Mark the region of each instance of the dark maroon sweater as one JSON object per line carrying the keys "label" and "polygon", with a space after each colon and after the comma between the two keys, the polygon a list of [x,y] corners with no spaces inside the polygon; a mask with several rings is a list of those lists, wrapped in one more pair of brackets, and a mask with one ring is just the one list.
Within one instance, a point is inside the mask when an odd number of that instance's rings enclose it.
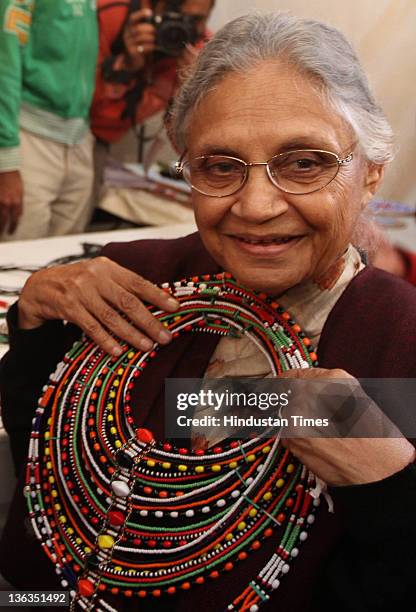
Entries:
{"label": "dark maroon sweater", "polygon": [[[316,521],[296,561],[271,600],[261,609],[294,612],[385,612],[394,606],[409,610],[408,601],[412,594],[416,567],[416,467],[412,465],[383,481],[366,485],[331,488],[331,494],[335,503],[335,514],[328,514],[325,502],[321,504]],[[384,377],[408,378],[416,376],[416,289],[393,276],[367,267],[351,283],[333,308],[323,329],[318,349],[320,366],[324,368],[342,368],[359,378]],[[10,350],[0,365],[0,388],[2,395],[4,423],[9,433],[16,465],[21,465],[25,455],[32,414],[42,387],[57,362],[79,334],[79,330],[56,321],[50,322],[35,330],[23,331],[16,328],[16,307],[9,314],[11,333]],[[108,245],[104,250],[105,255],[157,283],[205,273],[215,273],[219,268],[205,250],[197,234],[174,240],[149,240]],[[201,377],[218,340],[216,337],[195,334],[181,337],[163,349],[164,359],[158,359],[156,367],[147,369],[138,389],[141,409],[135,421],[152,429],[157,437],[163,435],[163,382],[166,377]],[[24,528],[25,506],[20,486],[15,497],[0,547],[0,571],[18,589],[60,588],[52,568],[29,528]],[[232,572],[173,598],[140,601],[140,610],[222,611],[257,572],[272,553],[274,544],[272,539]],[[119,610],[137,610],[137,602],[122,599],[110,602]]]}

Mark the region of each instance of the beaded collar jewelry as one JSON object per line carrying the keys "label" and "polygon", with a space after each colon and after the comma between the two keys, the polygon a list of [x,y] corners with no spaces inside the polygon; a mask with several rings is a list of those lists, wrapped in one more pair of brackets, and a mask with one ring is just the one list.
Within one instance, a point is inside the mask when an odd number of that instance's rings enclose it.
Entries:
{"label": "beaded collar jewelry", "polygon": [[[279,437],[224,441],[222,445],[207,450],[179,448],[170,440],[156,441],[149,430],[135,425],[130,404],[132,389],[144,368],[158,356],[160,348],[156,343],[150,352],[142,352],[125,345],[121,357],[111,357],[86,338],[73,346],[50,377],[36,410],[29,450],[25,491],[31,521],[36,535],[60,577],[62,586],[71,591],[71,609],[114,610],[105,600],[105,592],[129,598],[163,597],[193,588],[232,570],[260,547],[265,539],[272,537],[276,540],[275,551],[264,567],[229,605],[227,610],[257,610],[279,586],[281,578],[289,571],[291,561],[298,555],[300,543],[306,539],[320,501],[310,495],[316,484],[315,477],[279,443]],[[150,311],[177,337],[182,333],[197,332],[237,337],[245,333],[266,356],[274,376],[288,369],[309,367],[316,364],[316,356],[308,340],[287,312],[265,294],[254,293],[238,285],[228,273],[162,285],[180,301],[180,309],[172,314],[149,307]]]}

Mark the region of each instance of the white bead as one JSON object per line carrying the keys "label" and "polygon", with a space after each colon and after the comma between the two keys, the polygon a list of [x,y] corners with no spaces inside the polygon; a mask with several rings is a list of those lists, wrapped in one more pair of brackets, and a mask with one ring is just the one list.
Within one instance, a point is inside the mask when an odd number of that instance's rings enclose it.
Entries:
{"label": "white bead", "polygon": [[299,553],[299,550],[297,548],[293,548],[290,553],[292,557],[297,557]]}
{"label": "white bead", "polygon": [[210,511],[210,507],[208,506],[204,506],[201,510],[202,513],[209,513]]}
{"label": "white bead", "polygon": [[157,511],[156,510],[155,515],[157,518],[162,518],[164,514],[163,511]]}
{"label": "white bead", "polygon": [[232,490],[231,497],[236,498],[238,498],[240,495],[240,491],[238,490],[234,490],[233,492]]}
{"label": "white bead", "polygon": [[76,592],[75,590],[71,590],[70,593],[70,597],[73,598],[76,596]]}
{"label": "white bead", "polygon": [[250,608],[250,612],[258,612],[259,608],[256,604],[252,605]]}
{"label": "white bead", "polygon": [[282,568],[282,573],[286,574],[287,573],[289,572],[290,568],[291,567],[287,564],[284,564]]}
{"label": "white bead", "polygon": [[187,517],[191,517],[194,516],[194,510],[192,509],[188,509],[185,513],[185,514]]}
{"label": "white bead", "polygon": [[246,485],[250,485],[252,484],[254,480],[253,477],[250,477],[246,479],[245,482]]}
{"label": "white bead", "polygon": [[277,579],[276,579],[272,582],[271,586],[273,590],[276,590],[280,585],[280,581]]}
{"label": "white bead", "polygon": [[308,537],[308,535],[306,531],[302,531],[299,536],[300,541],[305,541]]}
{"label": "white bead", "polygon": [[144,517],[148,516],[148,511],[146,510],[140,510],[140,516]]}
{"label": "white bead", "polygon": [[307,519],[307,523],[309,524],[313,524],[315,520],[315,516],[311,514],[309,515],[308,515]]}
{"label": "white bead", "polygon": [[61,583],[62,587],[64,587],[64,588],[68,587],[68,582],[66,580],[62,580]]}
{"label": "white bead", "polygon": [[120,480],[116,480],[112,482],[111,486],[113,491],[116,496],[123,497],[123,498],[128,496],[130,492],[130,488],[128,486],[126,482]]}
{"label": "white bead", "polygon": [[216,503],[218,507],[224,507],[226,505],[226,501],[223,499],[219,499]]}
{"label": "white bead", "polygon": [[179,515],[177,511],[172,511],[171,513],[170,511],[170,516],[173,518],[177,518]]}
{"label": "white bead", "polygon": [[319,497],[313,500],[313,506],[318,507],[320,505],[321,501]]}

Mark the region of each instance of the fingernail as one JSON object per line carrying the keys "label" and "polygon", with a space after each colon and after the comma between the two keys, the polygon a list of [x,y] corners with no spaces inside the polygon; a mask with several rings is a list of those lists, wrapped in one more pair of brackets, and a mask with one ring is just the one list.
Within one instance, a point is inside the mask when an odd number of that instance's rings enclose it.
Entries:
{"label": "fingernail", "polygon": [[167,301],[167,306],[169,306],[171,308],[175,308],[175,309],[179,308],[180,304],[177,300],[173,298],[169,298]]}
{"label": "fingernail", "polygon": [[148,351],[152,349],[153,347],[153,342],[149,339],[143,339],[142,341],[141,339],[140,345],[143,350]]}
{"label": "fingernail", "polygon": [[165,330],[159,333],[159,341],[162,343],[167,343],[171,341],[172,337],[171,333]]}
{"label": "fingernail", "polygon": [[120,347],[116,347],[112,349],[111,354],[116,357],[117,357],[121,356],[122,352],[122,349]]}

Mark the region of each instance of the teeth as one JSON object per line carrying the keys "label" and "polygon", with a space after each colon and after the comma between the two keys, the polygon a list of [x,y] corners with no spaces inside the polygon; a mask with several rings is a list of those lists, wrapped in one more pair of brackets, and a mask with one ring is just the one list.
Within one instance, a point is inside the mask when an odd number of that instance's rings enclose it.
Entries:
{"label": "teeth", "polygon": [[265,244],[263,245],[270,244],[280,244],[289,242],[293,238],[291,237],[286,237],[288,238],[284,238],[265,240],[255,240],[241,239],[245,242],[251,244]]}

